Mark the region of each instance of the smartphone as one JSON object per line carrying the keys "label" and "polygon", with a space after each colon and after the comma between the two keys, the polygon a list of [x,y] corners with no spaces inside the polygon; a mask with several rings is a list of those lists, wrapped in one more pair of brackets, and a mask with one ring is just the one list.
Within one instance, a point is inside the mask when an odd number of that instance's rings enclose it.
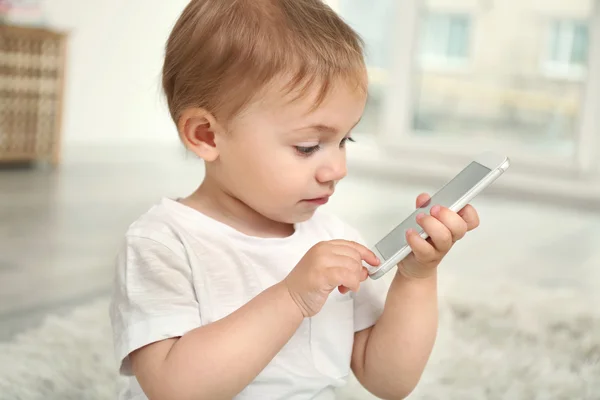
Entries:
{"label": "smartphone", "polygon": [[432,207],[436,205],[440,205],[457,212],[463,208],[476,196],[491,184],[509,168],[510,162],[508,157],[490,152],[486,152],[479,155],[459,173],[436,193],[431,198],[426,204],[419,208],[378,242],[371,250],[380,258],[381,264],[377,267],[366,265],[371,279],[379,279],[411,253],[411,249],[406,240],[405,234],[408,229],[414,229],[425,239],[429,238],[422,228],[416,221],[417,215],[421,213],[429,214]]}

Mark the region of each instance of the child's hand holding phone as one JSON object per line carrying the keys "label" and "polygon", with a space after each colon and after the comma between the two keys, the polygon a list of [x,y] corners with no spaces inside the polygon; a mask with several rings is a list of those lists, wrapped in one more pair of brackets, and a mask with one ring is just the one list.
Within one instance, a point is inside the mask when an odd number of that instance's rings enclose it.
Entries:
{"label": "child's hand holding phone", "polygon": [[[456,241],[463,237],[467,231],[474,229],[479,223],[477,212],[469,205],[470,201],[488,187],[508,169],[511,163],[507,156],[485,151],[479,155],[431,197],[424,194],[417,199],[417,209],[376,244],[372,250],[381,260],[381,265],[377,268],[368,267],[370,278],[379,279],[394,267],[398,265],[404,275],[417,277],[430,274],[432,267],[437,265]],[[417,254],[410,254],[415,250]]]}
{"label": "child's hand holding phone", "polygon": [[[431,276],[441,261],[457,241],[463,238],[467,232],[479,227],[479,215],[473,206],[467,205],[457,213],[446,208],[434,204],[429,214],[422,213],[417,216],[417,222],[429,236],[425,240],[414,230],[407,231],[406,240],[411,248],[412,252],[398,264],[398,271],[403,275],[410,278],[425,278]],[[416,208],[422,208],[430,199],[429,194],[421,194],[416,201]]]}

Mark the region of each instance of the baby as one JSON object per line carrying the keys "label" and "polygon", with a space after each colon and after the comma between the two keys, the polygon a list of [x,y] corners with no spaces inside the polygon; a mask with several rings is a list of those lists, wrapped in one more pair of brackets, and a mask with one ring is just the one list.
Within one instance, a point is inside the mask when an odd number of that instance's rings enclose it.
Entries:
{"label": "baby", "polygon": [[[170,112],[185,147],[205,162],[205,177],[195,192],[184,198],[163,198],[129,227],[117,261],[115,287],[110,309],[116,354],[128,383],[120,399],[331,399],[352,373],[368,391],[384,399],[404,399],[417,385],[434,343],[437,325],[436,267],[456,241],[478,225],[478,213],[469,205],[458,214],[437,205],[417,219],[431,238],[425,241],[415,232],[406,232],[413,253],[400,263],[390,286],[368,279],[364,263],[376,266],[381,262],[365,246],[359,232],[333,216],[318,210],[334,193],[337,183],[346,176],[346,147],[366,105],[368,83],[360,37],[321,0],[192,0],[174,27],[167,44],[163,73],[163,85]],[[417,207],[430,199],[425,193],[417,198]]]}

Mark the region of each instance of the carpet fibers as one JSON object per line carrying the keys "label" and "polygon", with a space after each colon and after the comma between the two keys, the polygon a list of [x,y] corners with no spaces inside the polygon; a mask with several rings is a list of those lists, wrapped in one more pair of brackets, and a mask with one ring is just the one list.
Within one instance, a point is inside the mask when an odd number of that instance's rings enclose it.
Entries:
{"label": "carpet fibers", "polygon": [[[440,285],[440,324],[437,342],[426,370],[419,385],[409,400],[480,400],[484,399],[539,400],[600,400],[600,313],[592,299],[575,292],[517,287],[509,284],[455,281],[445,276]],[[9,342],[0,343],[0,400],[76,399],[104,400],[115,399],[118,385],[107,310],[108,299],[100,299],[92,303],[80,306],[67,315],[49,316],[41,326],[21,334]],[[358,400],[375,399],[352,380],[339,394],[339,399]]]}

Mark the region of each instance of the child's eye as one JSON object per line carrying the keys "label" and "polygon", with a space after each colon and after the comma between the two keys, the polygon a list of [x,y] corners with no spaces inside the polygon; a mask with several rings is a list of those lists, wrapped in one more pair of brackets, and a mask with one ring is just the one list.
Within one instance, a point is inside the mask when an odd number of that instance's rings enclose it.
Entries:
{"label": "child's eye", "polygon": [[303,146],[295,146],[296,151],[301,154],[301,155],[306,156],[310,155],[314,153],[320,149],[320,145],[316,145],[314,146],[307,147]]}
{"label": "child's eye", "polygon": [[[304,156],[309,156],[320,150],[321,146],[320,145],[316,145],[314,146],[295,146],[296,151],[301,155]],[[350,137],[345,137],[340,143],[340,148],[344,148],[346,144],[347,141],[354,142],[356,141],[354,139]]]}
{"label": "child's eye", "polygon": [[340,147],[345,147],[345,146],[348,141],[352,142],[356,142],[355,141],[352,137],[347,137],[343,139],[340,144]]}

